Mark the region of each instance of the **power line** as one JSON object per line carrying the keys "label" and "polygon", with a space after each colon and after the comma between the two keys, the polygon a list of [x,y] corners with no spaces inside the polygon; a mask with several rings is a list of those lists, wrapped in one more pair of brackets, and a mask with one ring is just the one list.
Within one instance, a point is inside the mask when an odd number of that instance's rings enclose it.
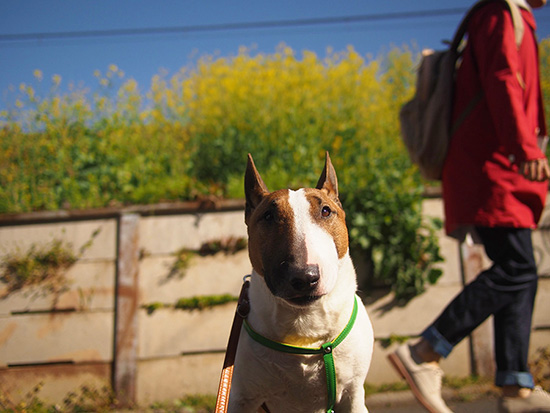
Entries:
{"label": "power line", "polygon": [[345,24],[377,21],[449,16],[456,15],[463,15],[467,9],[463,8],[416,11],[349,16],[318,18],[248,22],[165,27],[149,28],[119,29],[54,32],[46,32],[11,34],[0,34],[0,42],[49,40],[56,39],[70,39],[150,35],[185,34],[203,32],[279,28],[283,28],[304,26],[325,25]]}

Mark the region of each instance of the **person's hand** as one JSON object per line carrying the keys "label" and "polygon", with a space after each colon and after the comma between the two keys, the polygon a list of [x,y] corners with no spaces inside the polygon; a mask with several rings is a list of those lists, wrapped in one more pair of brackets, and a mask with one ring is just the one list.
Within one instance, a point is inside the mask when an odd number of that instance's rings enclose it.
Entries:
{"label": "person's hand", "polygon": [[550,177],[550,167],[546,158],[539,159],[528,161],[522,163],[519,168],[519,172],[526,178],[532,181],[538,181],[540,182],[548,180]]}

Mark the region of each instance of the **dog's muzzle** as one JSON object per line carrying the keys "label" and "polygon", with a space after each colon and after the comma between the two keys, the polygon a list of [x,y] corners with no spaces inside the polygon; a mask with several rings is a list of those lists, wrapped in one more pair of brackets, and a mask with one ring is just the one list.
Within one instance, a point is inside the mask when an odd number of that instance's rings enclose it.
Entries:
{"label": "dog's muzzle", "polygon": [[313,302],[322,297],[318,290],[321,276],[319,266],[317,265],[297,265],[291,262],[283,261],[273,276],[266,279],[268,286],[273,294],[294,304],[302,306]]}

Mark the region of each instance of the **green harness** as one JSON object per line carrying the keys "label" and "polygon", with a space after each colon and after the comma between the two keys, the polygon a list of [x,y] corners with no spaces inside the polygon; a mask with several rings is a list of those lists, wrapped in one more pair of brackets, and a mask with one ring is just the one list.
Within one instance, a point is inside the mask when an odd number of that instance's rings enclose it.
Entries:
{"label": "green harness", "polygon": [[269,339],[261,335],[252,329],[246,319],[244,321],[244,328],[252,339],[264,346],[277,351],[286,353],[302,355],[313,355],[322,354],[324,362],[327,382],[328,402],[327,413],[334,413],[334,407],[336,400],[336,374],[333,353],[334,349],[346,338],[352,329],[356,320],[358,308],[357,296],[355,296],[354,305],[352,313],[349,321],[341,333],[332,341],[324,344],[319,348],[311,348],[295,346],[277,342]]}

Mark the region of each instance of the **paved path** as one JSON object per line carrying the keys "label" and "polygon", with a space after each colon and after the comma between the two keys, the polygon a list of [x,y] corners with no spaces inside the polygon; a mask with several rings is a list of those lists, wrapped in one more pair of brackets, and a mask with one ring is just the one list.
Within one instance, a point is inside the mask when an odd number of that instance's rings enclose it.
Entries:
{"label": "paved path", "polygon": [[[369,396],[366,403],[370,413],[424,413],[428,412],[415,400],[410,390],[400,392],[391,392]],[[490,394],[486,395],[474,395],[471,400],[450,399],[445,397],[449,406],[454,413],[497,413],[497,398],[493,395]]]}

